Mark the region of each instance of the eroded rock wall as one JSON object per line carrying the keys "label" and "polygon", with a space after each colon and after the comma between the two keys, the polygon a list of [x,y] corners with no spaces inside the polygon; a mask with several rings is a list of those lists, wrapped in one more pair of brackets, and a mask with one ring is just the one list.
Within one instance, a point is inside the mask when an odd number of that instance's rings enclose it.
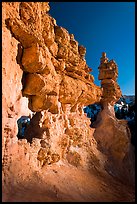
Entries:
{"label": "eroded rock wall", "polygon": [[[19,41],[15,39],[10,31],[7,27],[5,22],[9,17],[10,16],[14,16],[14,18],[18,18],[19,12],[19,3],[3,3],[2,6],[2,158],[6,152],[7,144],[17,142],[17,132],[18,134],[17,120],[23,115],[28,115],[32,113],[28,107],[28,100],[27,98],[22,96],[22,79],[23,71],[20,66],[19,61]],[[6,160],[6,155],[5,158]]]}
{"label": "eroded rock wall", "polygon": [[[43,161],[47,164],[58,161],[65,158],[70,163],[76,165],[81,162],[82,166],[86,165],[89,156],[87,152],[91,152],[92,140],[96,143],[92,135],[94,130],[89,127],[89,119],[83,114],[83,106],[99,101],[102,94],[101,88],[94,84],[94,77],[89,72],[93,71],[88,66],[84,58],[86,51],[84,47],[79,45],[72,35],[64,28],[57,26],[55,19],[48,14],[49,6],[47,2],[5,2],[3,5],[3,17],[2,15],[3,28],[3,87],[3,165],[9,165],[10,161],[26,158],[27,154],[28,161],[33,166],[38,167],[43,165]],[[17,134],[17,119],[23,115],[28,115],[33,112],[36,113],[33,117],[25,135],[26,140],[18,141]]]}
{"label": "eroded rock wall", "polygon": [[[49,8],[48,2],[2,2],[2,85],[2,104],[3,108],[2,113],[2,145],[3,167],[3,185],[4,197],[8,194],[11,196],[12,189],[9,185],[18,186],[18,176],[21,180],[28,180],[30,175],[40,171],[44,166],[48,166],[52,164],[64,164],[81,168],[92,169],[100,171],[104,171],[107,163],[107,154],[104,153],[115,143],[108,144],[109,148],[103,150],[99,147],[100,137],[102,133],[99,128],[90,128],[90,121],[83,112],[83,107],[92,103],[99,102],[102,96],[102,89],[94,84],[94,77],[89,72],[93,71],[88,66],[84,58],[86,51],[84,47],[78,44],[73,35],[69,33],[66,29],[61,27],[56,24],[56,20],[48,14]],[[17,119],[24,115],[28,115],[34,113],[34,115],[25,133],[25,139],[18,140],[17,135],[18,130],[17,125]],[[112,149],[111,154],[117,159],[116,155],[121,158],[129,161],[129,156],[128,151],[129,141],[126,134],[126,139],[122,137],[122,141],[125,145],[125,149],[118,152],[116,150],[119,139],[116,140],[116,144]],[[105,115],[109,107],[106,106]],[[105,100],[105,96],[103,91],[103,100]],[[123,157],[123,150],[126,155],[128,155]],[[119,91],[115,99],[119,96]],[[105,141],[109,137],[105,137]]]}
{"label": "eroded rock wall", "polygon": [[20,13],[19,18],[9,18],[7,21],[7,25],[14,36],[21,44],[23,50],[21,62],[22,68],[26,75],[24,85],[23,91],[23,95],[29,97],[29,108],[33,111],[37,111],[48,110],[52,113],[58,113],[59,109],[59,103],[64,104],[71,104],[72,107],[77,105],[81,106],[90,104],[100,100],[100,97],[102,93],[100,88],[94,84],[94,80],[93,76],[89,74],[91,70],[86,63],[84,57],[86,50],[83,46],[80,46],[73,36],[64,28],[57,26],[56,22],[46,11],[48,11],[47,7],[48,3],[31,3],[23,2],[19,4]]}

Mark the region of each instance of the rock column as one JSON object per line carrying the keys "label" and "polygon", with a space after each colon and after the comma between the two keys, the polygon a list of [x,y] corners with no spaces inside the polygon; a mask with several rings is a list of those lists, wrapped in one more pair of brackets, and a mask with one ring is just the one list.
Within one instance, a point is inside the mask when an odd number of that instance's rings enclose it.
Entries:
{"label": "rock column", "polygon": [[110,104],[110,105],[114,105],[118,100],[121,96],[122,93],[121,92],[119,85],[117,83],[118,71],[118,67],[114,60],[110,60],[109,62],[105,52],[104,53],[103,51],[102,56],[100,59],[100,64],[98,68],[99,70],[99,74],[98,79],[101,80],[101,86],[103,90],[102,98],[101,100],[101,104],[102,104],[104,108],[104,106]]}

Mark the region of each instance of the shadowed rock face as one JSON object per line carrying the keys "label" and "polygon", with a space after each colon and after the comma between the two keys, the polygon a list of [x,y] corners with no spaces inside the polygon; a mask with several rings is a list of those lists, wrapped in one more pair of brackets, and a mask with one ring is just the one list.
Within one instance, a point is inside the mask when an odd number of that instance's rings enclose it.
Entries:
{"label": "shadowed rock face", "polygon": [[[106,58],[106,53],[102,53],[102,56],[100,60],[99,73],[98,77],[101,81],[101,86],[103,90],[103,93],[101,101],[102,111],[101,110],[97,116],[97,120],[91,126],[95,128],[94,136],[98,144],[98,149],[106,155],[107,155],[108,161],[106,164],[106,168],[110,170],[111,174],[116,176],[120,178],[123,182],[128,183],[134,183],[135,175],[134,168],[135,163],[133,149],[134,149],[131,143],[131,135],[130,130],[127,124],[128,121],[124,120],[119,120],[115,117],[114,104],[118,101],[122,94],[119,86],[116,80],[118,76],[118,69],[116,63],[112,60],[108,61],[108,58]],[[124,178],[125,177],[128,179],[124,180]]]}
{"label": "shadowed rock face", "polygon": [[[113,108],[111,111],[111,105],[107,106],[109,107],[106,107],[98,114],[97,119],[92,125],[95,129],[94,136],[97,142],[99,150],[107,155],[109,160],[113,163],[113,169],[117,169],[122,168],[123,165],[125,165],[124,162],[125,159],[129,153],[130,152],[131,152],[133,148],[131,144],[131,134],[127,124],[126,120],[117,120],[113,112]],[[131,173],[133,177],[132,178],[132,183],[134,179],[134,161],[131,167],[130,165],[130,170],[128,169],[124,170],[123,174],[125,175],[127,173],[126,171],[129,171],[127,175],[127,181],[130,177],[131,180],[130,173]],[[118,170],[119,172],[120,174],[120,170]]]}
{"label": "shadowed rock face", "polygon": [[[124,162],[128,170],[132,163],[132,151],[128,151],[129,146],[129,141],[126,130],[122,125],[122,130],[117,130],[116,135],[116,141],[112,133],[118,126],[113,117],[113,130],[110,128],[112,120],[106,122],[105,117],[102,117],[108,127],[108,132],[111,136],[108,140],[102,127],[98,125],[94,128],[90,128],[90,121],[83,112],[83,106],[102,101],[108,102],[103,104],[104,110],[103,115],[108,114],[109,102],[114,101],[113,94],[118,98],[119,94],[112,93],[110,98],[105,93],[105,85],[100,88],[94,84],[94,77],[88,73],[92,71],[86,63],[84,58],[86,50],[83,46],[79,45],[72,34],[69,34],[67,30],[57,25],[55,19],[48,14],[49,8],[48,2],[3,2],[2,7],[3,51],[2,62],[3,84],[2,97],[3,108],[2,113],[3,121],[2,147],[3,169],[3,200],[6,201],[72,201],[134,201],[133,188],[130,188],[128,195],[126,186],[118,182],[115,185],[115,180],[108,173],[117,161]],[[34,114],[26,130],[24,139],[18,141],[17,134],[17,120],[23,115],[27,115],[32,114],[32,110]],[[107,80],[102,73],[100,78],[104,84],[110,83],[115,84],[117,73],[109,71],[107,75]],[[119,178],[122,175],[116,174],[114,169],[115,177]],[[101,134],[105,138],[103,143],[100,136]],[[108,155],[113,158],[111,165]],[[115,141],[107,142],[110,138]],[[124,145],[120,150],[120,144]],[[119,165],[120,173],[122,167]],[[125,131],[125,136],[121,135]],[[100,142],[103,146],[98,146]],[[104,188],[105,181],[107,184]],[[121,197],[121,189],[123,193]]]}

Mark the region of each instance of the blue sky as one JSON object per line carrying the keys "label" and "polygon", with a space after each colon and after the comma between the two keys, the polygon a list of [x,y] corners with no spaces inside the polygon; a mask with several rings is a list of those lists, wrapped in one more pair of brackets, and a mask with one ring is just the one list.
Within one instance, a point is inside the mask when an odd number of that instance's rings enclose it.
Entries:
{"label": "blue sky", "polygon": [[49,4],[51,8],[49,12],[51,16],[55,18],[58,25],[63,27],[67,29],[70,34],[74,34],[75,39],[77,40],[79,44],[86,47],[86,54],[85,58],[87,63],[93,70],[91,74],[94,76],[96,85],[100,85],[100,81],[98,79],[98,68],[102,52],[106,52],[109,60],[114,59],[118,66],[119,73],[117,81],[120,86],[123,95],[135,95],[135,2],[50,2]]}

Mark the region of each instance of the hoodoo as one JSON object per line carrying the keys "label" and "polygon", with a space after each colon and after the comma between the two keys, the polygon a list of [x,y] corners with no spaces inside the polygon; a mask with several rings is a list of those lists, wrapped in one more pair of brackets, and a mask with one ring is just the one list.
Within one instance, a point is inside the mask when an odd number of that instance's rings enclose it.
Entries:
{"label": "hoodoo", "polygon": [[[75,40],[74,35],[69,33],[65,28],[57,25],[56,20],[48,14],[50,7],[48,2],[2,2],[2,174],[3,202],[25,202],[84,201],[99,202],[106,201],[134,201],[134,150],[130,141],[130,132],[125,121],[121,121],[115,118],[113,110],[113,105],[121,97],[121,91],[116,81],[118,74],[118,69],[116,64],[113,60],[108,61],[105,53],[102,54],[101,63],[99,67],[99,80],[101,80],[101,87],[94,84],[94,77],[90,73],[92,70],[87,64],[85,59],[86,49]],[[93,125],[95,126],[90,128],[90,120],[86,115],[82,109],[86,106],[97,102],[102,104],[102,109]],[[127,180],[126,183],[124,177],[126,176]]]}

